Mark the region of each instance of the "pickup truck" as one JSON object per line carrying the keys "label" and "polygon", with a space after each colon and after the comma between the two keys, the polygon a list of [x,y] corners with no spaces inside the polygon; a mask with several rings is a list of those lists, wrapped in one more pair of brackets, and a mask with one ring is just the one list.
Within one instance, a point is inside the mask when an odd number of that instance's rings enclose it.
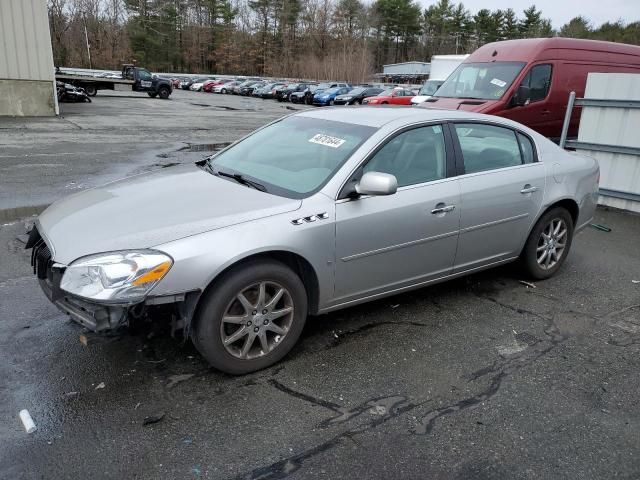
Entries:
{"label": "pickup truck", "polygon": [[129,64],[124,64],[120,77],[100,77],[88,75],[79,75],[61,72],[58,67],[55,75],[56,79],[73,85],[78,87],[82,87],[89,96],[95,96],[98,90],[115,90],[115,85],[129,85],[133,91],[146,92],[150,97],[154,98],[157,96],[163,99],[168,99],[172,92],[172,85],[170,80],[158,77],[151,74],[148,70]]}

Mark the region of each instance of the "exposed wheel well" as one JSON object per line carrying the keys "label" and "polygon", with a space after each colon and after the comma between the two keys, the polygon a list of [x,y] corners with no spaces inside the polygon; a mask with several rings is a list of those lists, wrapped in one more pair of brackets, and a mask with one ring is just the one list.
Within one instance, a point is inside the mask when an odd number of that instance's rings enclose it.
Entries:
{"label": "exposed wheel well", "polygon": [[247,262],[262,259],[268,259],[280,261],[289,267],[299,276],[303,283],[307,293],[308,305],[308,310],[311,315],[317,313],[319,300],[319,282],[315,270],[308,261],[299,255],[286,251],[269,251],[249,256],[231,265],[217,275],[208,285],[200,298],[210,289],[214,287],[217,281],[222,275],[231,270],[240,267]]}

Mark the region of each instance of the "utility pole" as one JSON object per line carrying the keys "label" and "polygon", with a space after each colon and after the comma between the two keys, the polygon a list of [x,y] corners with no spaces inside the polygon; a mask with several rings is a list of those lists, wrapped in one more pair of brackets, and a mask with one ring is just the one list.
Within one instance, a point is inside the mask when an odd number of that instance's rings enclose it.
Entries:
{"label": "utility pole", "polygon": [[86,22],[86,13],[82,12],[83,17],[84,29],[86,45],[88,57],[89,64],[89,68],[92,69],[92,65],[90,49],[90,45],[88,40],[88,36]]}

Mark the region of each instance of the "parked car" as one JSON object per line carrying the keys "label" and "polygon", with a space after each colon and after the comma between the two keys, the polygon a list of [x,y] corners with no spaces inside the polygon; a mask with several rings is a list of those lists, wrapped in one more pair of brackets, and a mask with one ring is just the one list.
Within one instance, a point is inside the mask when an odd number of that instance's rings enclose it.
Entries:
{"label": "parked car", "polygon": [[217,80],[208,80],[204,82],[202,87],[202,91],[207,92],[211,92],[212,88],[213,88],[218,85],[220,85],[227,82],[227,80],[215,79]]}
{"label": "parked car", "polygon": [[187,77],[183,78],[180,83],[180,88],[184,90],[189,90],[191,85],[194,83],[195,78]]}
{"label": "parked car", "polygon": [[205,82],[212,80],[216,80],[215,79],[214,77],[202,76],[204,77],[199,77],[195,78],[189,88],[192,91],[202,91],[203,86]]}
{"label": "parked car", "polygon": [[313,105],[313,97],[316,91],[317,91],[318,85],[309,85],[301,92],[293,92],[290,96],[290,101],[293,103],[303,103],[309,105]]}
{"label": "parked car", "polygon": [[251,96],[253,93],[254,89],[263,87],[266,84],[263,82],[250,82],[249,84],[244,86],[240,88],[239,94],[245,96]]}
{"label": "parked car", "polygon": [[346,83],[325,82],[317,85],[316,89],[314,94],[323,92],[325,90],[332,88],[339,88],[350,87],[350,85]]}
{"label": "parked car", "polygon": [[232,89],[240,83],[241,82],[235,81],[230,81],[216,86],[212,88],[212,92],[215,93],[219,93],[223,94],[230,93]]}
{"label": "parked car", "polygon": [[384,90],[378,87],[357,87],[346,93],[336,96],[334,101],[334,105],[347,105],[362,104],[363,100],[366,98],[378,95]]}
{"label": "parked car", "polygon": [[347,93],[353,88],[349,87],[337,87],[324,90],[319,93],[316,92],[313,97],[313,105],[324,106],[333,105],[336,97]]}
{"label": "parked car", "polygon": [[591,223],[597,202],[599,170],[596,159],[564,151],[539,134],[515,122],[459,110],[359,108],[355,109],[309,110],[281,118],[213,156],[193,164],[162,169],[77,193],[52,204],[36,220],[27,242],[34,271],[48,299],[89,330],[104,332],[124,327],[143,317],[160,318],[161,309],[190,337],[199,351],[215,368],[235,375],[264,368],[282,359],[299,339],[308,315],[317,315],[519,260],[527,276],[540,280],[554,276],[567,258],[575,233]]}
{"label": "parked car", "polygon": [[235,95],[240,95],[240,90],[244,87],[249,86],[257,82],[256,80],[246,80],[234,86],[230,93],[234,94]]}
{"label": "parked car", "polygon": [[292,93],[297,92],[303,92],[310,85],[315,85],[315,83],[309,82],[301,82],[299,83],[291,83],[287,85],[281,89],[277,92],[277,100],[280,102],[286,101],[290,101],[290,97]]}
{"label": "parked car", "polygon": [[270,99],[275,98],[275,97],[277,93],[278,89],[286,85],[286,83],[280,82],[275,82],[270,85],[270,88],[265,88],[262,94],[261,93],[261,98],[266,99]]}
{"label": "parked car", "polygon": [[396,105],[411,105],[411,100],[416,94],[410,90],[400,87],[395,88],[384,91],[376,96],[371,97],[364,99],[362,103],[366,105],[383,105],[387,104]]}
{"label": "parked car", "polygon": [[411,100],[411,105],[417,105],[427,100],[433,96],[441,85],[444,83],[444,80],[427,80],[422,86],[415,96]]}
{"label": "parked car", "polygon": [[[628,45],[617,43],[556,37],[552,38],[513,40],[486,44],[471,54],[447,79],[434,95],[419,106],[425,108],[461,109],[501,116],[518,121],[551,138],[559,138],[570,92],[575,91],[578,97],[583,97],[588,73],[594,72],[611,73],[640,73],[640,46]],[[581,108],[575,108],[569,127],[569,136],[576,136],[581,112]]]}

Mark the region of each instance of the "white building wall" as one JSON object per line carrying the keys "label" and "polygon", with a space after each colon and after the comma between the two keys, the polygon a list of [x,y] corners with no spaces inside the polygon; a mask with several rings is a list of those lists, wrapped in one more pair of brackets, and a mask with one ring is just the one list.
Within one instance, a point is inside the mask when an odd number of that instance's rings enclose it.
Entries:
{"label": "white building wall", "polygon": [[[578,138],[579,142],[635,148],[640,149],[640,108],[628,108],[593,106],[585,106],[582,110]],[[583,150],[580,152],[598,159],[601,171],[600,187],[630,197],[625,199],[612,196],[600,195],[599,203],[617,208],[640,212],[640,155]],[[640,74],[589,73],[585,93],[585,99],[631,100],[640,102]]]}
{"label": "white building wall", "polygon": [[54,90],[54,68],[46,0],[0,0],[0,88],[3,93],[0,97],[0,115],[53,115],[55,111]]}

